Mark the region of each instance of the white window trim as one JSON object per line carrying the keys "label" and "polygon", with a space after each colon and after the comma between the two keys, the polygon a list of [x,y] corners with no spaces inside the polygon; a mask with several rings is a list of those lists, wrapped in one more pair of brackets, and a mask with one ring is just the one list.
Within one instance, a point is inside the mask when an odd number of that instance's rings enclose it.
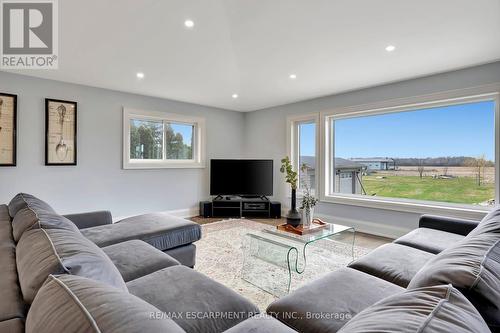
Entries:
{"label": "white window trim", "polygon": [[368,104],[326,111],[321,113],[321,152],[320,156],[323,161],[320,172],[321,176],[319,193],[321,201],[325,202],[399,211],[415,213],[447,214],[466,218],[481,219],[491,208],[485,207],[405,199],[386,198],[378,197],[374,198],[360,195],[338,194],[330,194],[331,176],[332,169],[330,161],[334,154],[332,143],[333,134],[330,128],[330,119],[342,119],[393,112],[409,111],[418,109],[489,100],[495,100],[495,181],[495,195],[496,205],[499,205],[500,184],[500,84],[493,84],[485,86],[456,90],[423,96],[393,100],[378,103]]}
{"label": "white window trim", "polygon": [[[321,179],[319,174],[320,166],[319,168],[321,158],[320,153],[320,114],[318,113],[309,113],[311,114],[297,115],[287,117],[287,152],[292,164],[294,171],[299,172],[299,161],[296,155],[299,150],[299,141],[298,128],[297,124],[300,123],[310,122],[315,124],[315,147],[316,169],[316,187],[320,186]],[[287,186],[287,196],[291,197],[291,191],[290,186]],[[298,187],[297,191],[297,195],[302,196]],[[316,193],[319,189],[315,189]]]}
{"label": "white window trim", "polygon": [[[123,108],[123,169],[150,169],[173,168],[205,168],[206,163],[205,132],[205,119],[201,117],[196,117],[156,111],[150,111],[127,108]],[[170,160],[166,159],[150,160],[130,159],[130,119],[156,120],[166,122],[184,123],[194,126],[193,139],[193,159],[189,160]],[[165,156],[165,144],[164,147],[164,152],[163,156]]]}

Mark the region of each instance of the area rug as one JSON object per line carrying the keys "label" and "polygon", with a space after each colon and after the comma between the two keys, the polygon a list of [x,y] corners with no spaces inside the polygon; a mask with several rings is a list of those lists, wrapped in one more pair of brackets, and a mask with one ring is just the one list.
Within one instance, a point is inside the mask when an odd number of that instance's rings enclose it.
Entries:
{"label": "area rug", "polygon": [[[231,219],[202,225],[202,239],[196,242],[197,250],[197,257],[195,269],[230,288],[253,302],[263,311],[277,297],[249,283],[242,279],[243,253],[243,238],[248,232],[274,228],[273,226],[246,219]],[[303,284],[320,277],[336,269],[344,267],[352,261],[351,243],[347,240],[342,239],[338,241],[320,241],[307,248],[307,266],[304,273],[294,275],[291,291],[297,288]],[[357,258],[367,253],[371,250],[354,245],[354,257]],[[269,283],[273,283],[272,265],[268,265],[269,272],[263,272],[262,278],[269,279]]]}

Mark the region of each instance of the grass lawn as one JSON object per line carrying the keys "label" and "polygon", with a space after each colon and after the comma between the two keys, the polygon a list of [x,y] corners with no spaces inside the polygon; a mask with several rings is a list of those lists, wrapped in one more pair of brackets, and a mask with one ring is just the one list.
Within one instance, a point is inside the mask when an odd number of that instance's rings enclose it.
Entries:
{"label": "grass lawn", "polygon": [[368,195],[376,194],[376,196],[398,198],[403,198],[447,202],[454,203],[477,204],[494,198],[494,184],[485,184],[477,186],[475,179],[471,177],[463,177],[451,179],[435,179],[431,177],[424,177],[421,179],[417,176],[385,176],[386,178],[380,179],[373,175],[371,176],[363,176],[363,185]]}

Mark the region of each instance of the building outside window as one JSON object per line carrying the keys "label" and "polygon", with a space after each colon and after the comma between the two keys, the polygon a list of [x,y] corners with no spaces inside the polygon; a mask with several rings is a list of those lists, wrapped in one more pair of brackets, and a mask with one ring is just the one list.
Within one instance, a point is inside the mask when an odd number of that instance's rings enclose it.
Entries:
{"label": "building outside window", "polygon": [[[462,205],[469,205],[489,207],[495,204],[496,194],[496,161],[495,130],[496,98],[487,98],[478,101],[394,111],[380,111],[366,114],[332,116],[328,118],[331,134],[331,143],[332,151],[330,167],[331,174],[329,187],[330,195],[347,193],[376,198],[389,198]],[[357,171],[344,169],[349,164],[360,167]]]}
{"label": "building outside window", "polygon": [[363,171],[368,168],[364,165],[358,162],[340,158],[335,158],[335,193],[356,194],[365,194],[362,184],[363,180]]}

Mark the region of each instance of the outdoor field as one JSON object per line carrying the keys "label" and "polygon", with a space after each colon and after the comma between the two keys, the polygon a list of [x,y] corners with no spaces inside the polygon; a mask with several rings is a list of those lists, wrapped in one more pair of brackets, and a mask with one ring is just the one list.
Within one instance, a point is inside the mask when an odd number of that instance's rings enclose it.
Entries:
{"label": "outdoor field", "polygon": [[495,195],[494,186],[494,168],[485,168],[484,177],[484,183],[478,186],[475,174],[472,168],[464,167],[451,167],[446,170],[447,175],[454,176],[457,178],[443,179],[432,177],[436,175],[444,174],[442,168],[436,167],[428,167],[423,178],[419,177],[415,167],[401,167],[401,169],[396,171],[379,171],[363,177],[363,184],[367,195],[374,195],[383,197],[402,198],[468,204],[479,204],[486,205],[488,201],[494,199]]}

